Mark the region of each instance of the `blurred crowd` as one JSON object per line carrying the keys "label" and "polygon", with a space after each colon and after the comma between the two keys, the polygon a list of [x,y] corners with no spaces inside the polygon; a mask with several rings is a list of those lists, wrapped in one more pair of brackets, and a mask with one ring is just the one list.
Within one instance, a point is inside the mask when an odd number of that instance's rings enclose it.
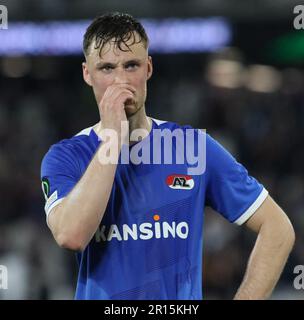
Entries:
{"label": "blurred crowd", "polygon": [[[271,298],[275,299],[304,298],[304,293],[293,288],[293,270],[296,265],[303,264],[304,240],[304,172],[302,168],[304,161],[304,73],[302,69],[278,68],[271,66],[247,65],[234,50],[223,53],[208,55],[154,55],[154,74],[148,85],[148,94],[146,107],[148,115],[158,119],[168,120],[203,128],[221,143],[261,182],[290,217],[296,232],[296,243],[278,286]],[[77,274],[76,259],[74,253],[58,248],[46,224],[40,178],[40,163],[51,144],[73,135],[98,121],[98,113],[92,92],[82,79],[80,57],[53,57],[7,58],[1,57],[0,62],[0,182],[1,204],[0,227],[0,265],[8,266],[9,280],[9,289],[0,291],[0,299],[73,299]],[[218,214],[207,208],[204,229],[204,295],[206,299],[231,299],[245,271],[247,259],[254,244],[255,235],[244,228],[229,224]]]}

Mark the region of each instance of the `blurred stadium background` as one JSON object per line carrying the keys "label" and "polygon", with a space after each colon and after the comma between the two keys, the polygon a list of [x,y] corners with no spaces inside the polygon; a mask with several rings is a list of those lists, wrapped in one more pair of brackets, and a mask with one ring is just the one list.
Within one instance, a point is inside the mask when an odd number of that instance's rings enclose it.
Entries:
{"label": "blurred stadium background", "polygon": [[[0,290],[0,299],[72,299],[76,283],[77,267],[74,254],[58,248],[45,223],[44,202],[39,179],[41,159],[52,143],[70,136],[97,122],[98,114],[92,92],[83,82],[81,70],[81,40],[84,29],[94,16],[110,11],[127,12],[142,20],[151,39],[151,52],[154,63],[154,74],[148,85],[147,113],[151,116],[204,128],[216,138],[246,166],[251,174],[260,180],[289,216],[295,228],[297,237],[296,244],[272,299],[304,299],[304,291],[293,289],[294,267],[304,263],[304,173],[303,169],[304,157],[304,31],[293,28],[295,1],[289,0],[188,0],[154,0],[143,2],[139,0],[83,0],[0,0],[8,9],[8,30],[0,30],[0,188],[1,199],[0,230],[0,264],[8,267],[9,277],[8,290]],[[254,243],[255,236],[243,228],[231,225],[217,214],[207,209],[204,234],[204,295],[206,299],[231,299],[244,273],[249,253]]]}

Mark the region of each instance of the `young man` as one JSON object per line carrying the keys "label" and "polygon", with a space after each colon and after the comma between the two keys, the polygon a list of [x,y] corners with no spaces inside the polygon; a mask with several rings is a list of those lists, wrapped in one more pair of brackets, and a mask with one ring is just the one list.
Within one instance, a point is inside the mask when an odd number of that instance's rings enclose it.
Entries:
{"label": "young man", "polygon": [[[222,147],[213,139],[200,131],[169,122],[152,119],[146,115],[145,108],[147,81],[152,75],[152,60],[148,53],[148,38],[142,25],[128,14],[113,13],[97,17],[88,28],[84,37],[84,52],[86,60],[83,64],[83,76],[86,83],[93,88],[100,115],[100,122],[71,138],[53,145],[43,159],[41,174],[46,200],[47,223],[60,247],[78,251],[79,273],[76,294],[76,299],[202,299],[202,241],[203,212],[205,205],[209,204],[232,223],[243,224],[258,233],[257,241],[251,254],[244,279],[234,299],[264,299],[269,297],[281,273],[294,242],[294,232],[288,218],[263,187]],[[187,130],[194,130],[194,147],[200,157],[206,159],[204,170],[196,174],[188,174],[192,166],[184,150],[178,152],[180,162],[175,157],[170,164],[162,156],[157,163],[148,161],[139,163],[135,161],[123,162],[132,159],[131,153],[140,145],[151,161],[151,154],[169,151],[164,145],[164,137],[159,137],[158,131],[175,132],[179,130],[181,139],[169,148],[172,155],[184,141],[186,149],[189,143]],[[133,133],[140,128],[142,141],[136,143]],[[201,150],[199,145],[201,136],[205,136],[205,149]]]}

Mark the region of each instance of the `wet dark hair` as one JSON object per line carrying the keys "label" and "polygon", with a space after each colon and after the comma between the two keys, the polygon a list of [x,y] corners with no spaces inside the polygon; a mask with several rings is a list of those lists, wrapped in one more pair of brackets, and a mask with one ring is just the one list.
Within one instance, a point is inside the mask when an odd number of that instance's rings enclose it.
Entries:
{"label": "wet dark hair", "polygon": [[[96,17],[92,22],[87,29],[83,39],[83,51],[85,55],[89,54],[91,44],[95,41],[94,49],[98,49],[100,55],[106,43],[113,40],[115,44],[120,50],[125,51],[129,51],[131,45],[142,42],[147,49],[149,40],[146,33],[141,23],[134,18],[130,15],[125,13],[113,12],[114,13],[109,13]],[[127,48],[127,50],[121,47],[123,43]],[[136,39],[136,33],[139,36],[139,40]],[[131,43],[127,44],[131,39]]]}

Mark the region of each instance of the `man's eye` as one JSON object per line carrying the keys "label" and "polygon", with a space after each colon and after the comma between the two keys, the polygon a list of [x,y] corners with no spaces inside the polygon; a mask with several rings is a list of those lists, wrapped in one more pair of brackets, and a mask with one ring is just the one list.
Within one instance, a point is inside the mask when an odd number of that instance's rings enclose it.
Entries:
{"label": "man's eye", "polygon": [[112,70],[113,68],[113,67],[108,65],[107,67],[107,65],[100,68],[100,69],[105,72],[108,72]]}
{"label": "man's eye", "polygon": [[127,71],[128,70],[132,70],[137,68],[138,66],[138,64],[136,63],[131,63],[127,65],[126,66]]}

